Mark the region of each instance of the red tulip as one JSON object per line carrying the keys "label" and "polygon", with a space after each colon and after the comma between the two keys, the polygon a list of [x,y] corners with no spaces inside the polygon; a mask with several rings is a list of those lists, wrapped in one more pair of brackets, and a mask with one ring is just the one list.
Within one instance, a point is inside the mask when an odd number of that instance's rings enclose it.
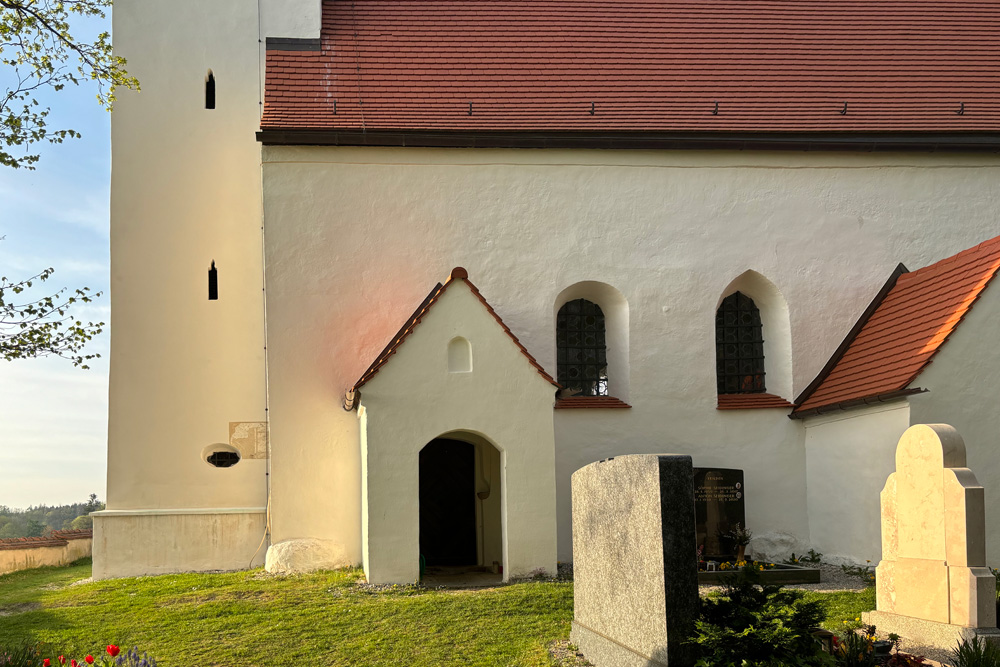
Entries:
{"label": "red tulip", "polygon": [[50,667],[51,664],[50,659],[46,658],[47,659],[44,659],[42,667]]}
{"label": "red tulip", "polygon": [[78,667],[77,662],[75,659],[71,659],[70,663],[70,667]]}
{"label": "red tulip", "polygon": [[108,645],[106,650],[108,654],[112,657],[116,657],[120,652],[120,648],[116,645]]}
{"label": "red tulip", "polygon": [[64,665],[66,662],[66,660],[64,656],[60,655],[58,658],[59,662]]}
{"label": "red tulip", "polygon": [[87,664],[93,664],[95,659],[92,655],[86,655],[84,659]]}

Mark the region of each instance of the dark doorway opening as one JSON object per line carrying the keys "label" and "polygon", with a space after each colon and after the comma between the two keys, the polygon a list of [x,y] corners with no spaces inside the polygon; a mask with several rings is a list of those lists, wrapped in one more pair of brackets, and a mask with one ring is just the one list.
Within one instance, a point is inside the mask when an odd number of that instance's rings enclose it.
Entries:
{"label": "dark doorway opening", "polygon": [[435,439],[425,446],[419,454],[419,495],[420,551],[427,566],[468,566],[478,564],[476,518],[475,447],[469,443],[448,439]]}

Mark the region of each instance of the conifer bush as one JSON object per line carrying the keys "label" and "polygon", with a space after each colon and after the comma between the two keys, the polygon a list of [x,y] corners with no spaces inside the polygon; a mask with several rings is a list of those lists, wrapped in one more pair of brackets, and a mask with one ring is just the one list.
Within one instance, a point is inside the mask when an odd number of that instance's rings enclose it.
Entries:
{"label": "conifer bush", "polygon": [[809,667],[833,664],[833,657],[823,651],[820,644],[811,633],[827,616],[819,601],[805,601],[803,591],[783,589],[780,585],[762,585],[757,570],[745,568],[737,574],[727,579],[720,597],[701,599],[700,614],[691,642],[696,645],[699,667]]}

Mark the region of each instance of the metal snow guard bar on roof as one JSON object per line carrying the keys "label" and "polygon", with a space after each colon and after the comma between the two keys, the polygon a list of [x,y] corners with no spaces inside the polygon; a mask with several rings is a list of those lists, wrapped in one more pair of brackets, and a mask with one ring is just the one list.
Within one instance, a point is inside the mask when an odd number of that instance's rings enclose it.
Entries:
{"label": "metal snow guard bar on roof", "polygon": [[495,148],[652,149],[708,149],[885,152],[900,151],[939,152],[1000,152],[1000,132],[929,133],[909,132],[892,133],[848,132],[797,133],[719,132],[563,132],[541,131],[454,131],[295,129],[263,129],[256,133],[257,140],[265,145]]}

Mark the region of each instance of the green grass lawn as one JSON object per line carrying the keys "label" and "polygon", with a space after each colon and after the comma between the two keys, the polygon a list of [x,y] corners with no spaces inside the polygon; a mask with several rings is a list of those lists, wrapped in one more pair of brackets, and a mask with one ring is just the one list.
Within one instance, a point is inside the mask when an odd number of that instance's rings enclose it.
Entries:
{"label": "green grass lawn", "polygon": [[[147,651],[164,666],[267,664],[454,666],[550,666],[547,643],[568,637],[572,615],[572,584],[563,582],[526,582],[493,589],[466,591],[428,590],[410,586],[378,591],[356,585],[363,575],[357,569],[281,578],[264,575],[260,570],[222,574],[188,574],[113,580],[70,586],[74,582],[90,576],[90,560],[62,568],[43,568],[0,576],[0,647],[43,641],[57,654],[80,656],[112,643]],[[827,626],[834,629],[874,606],[874,592],[807,595],[826,601],[830,615]]]}

